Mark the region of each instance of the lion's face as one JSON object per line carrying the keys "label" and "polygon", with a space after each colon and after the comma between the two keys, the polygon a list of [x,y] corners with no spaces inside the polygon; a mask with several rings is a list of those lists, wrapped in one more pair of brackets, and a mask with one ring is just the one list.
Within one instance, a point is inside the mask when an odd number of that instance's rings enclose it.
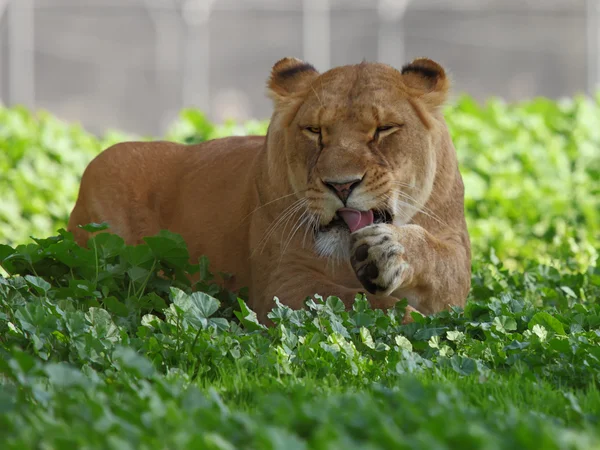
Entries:
{"label": "lion's face", "polygon": [[421,70],[430,74],[439,67],[418,66],[413,70],[405,68],[405,75],[388,66],[377,64],[362,64],[334,69],[312,79],[303,96],[286,105],[288,117],[285,139],[285,149],[289,176],[294,192],[303,199],[310,222],[314,228],[316,250],[320,255],[347,257],[351,232],[373,223],[406,224],[423,207],[431,193],[436,169],[436,142],[434,133],[437,119],[431,114],[430,106],[419,98],[418,82],[436,82],[422,75]]}

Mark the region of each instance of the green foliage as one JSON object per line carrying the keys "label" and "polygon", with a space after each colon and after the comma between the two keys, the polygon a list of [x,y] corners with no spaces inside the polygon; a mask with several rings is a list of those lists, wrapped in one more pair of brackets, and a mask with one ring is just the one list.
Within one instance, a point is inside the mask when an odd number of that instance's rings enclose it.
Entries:
{"label": "green foliage", "polygon": [[[468,448],[539,448],[590,448],[600,442],[595,426],[600,419],[600,395],[596,389],[600,379],[600,267],[591,267],[581,272],[570,269],[571,260],[560,270],[547,265],[530,263],[527,273],[508,271],[496,258],[475,262],[472,294],[464,311],[457,308],[402,326],[405,301],[389,311],[373,310],[360,295],[348,312],[337,297],[308,299],[305,310],[294,311],[275,300],[270,316],[275,326],[266,329],[240,298],[234,316],[231,311],[236,295],[218,288],[205,260],[189,265],[187,250],[180,235],[164,232],[136,247],[126,246],[118,236],[102,232],[90,240],[88,250],[76,246],[70,233],[61,230],[61,234],[26,246],[0,246],[0,264],[11,276],[0,279],[0,426],[6,433],[5,448],[67,447],[112,448],[157,448],[199,445],[206,448],[263,448],[353,447],[358,448],[451,448],[460,442]],[[194,290],[185,273],[202,274]]]}
{"label": "green foliage", "polygon": [[81,175],[89,161],[104,148],[117,141],[126,139],[125,135],[113,133],[101,140],[82,130],[79,126],[66,124],[44,112],[34,114],[20,107],[9,109],[0,106],[0,200],[0,242],[17,243],[27,242],[30,236],[48,236],[55,233],[59,227],[63,227],[74,204]]}
{"label": "green foliage", "polygon": [[592,263],[597,256],[594,247],[600,237],[600,103],[582,97],[556,102],[542,98],[515,105],[507,105],[498,100],[491,100],[483,107],[465,95],[446,111],[445,115],[458,153],[466,191],[466,210],[470,233],[477,252],[486,251],[492,246],[508,266],[515,267],[525,257],[548,262],[558,262],[570,253],[577,253],[583,266]]}
{"label": "green foliage", "polygon": [[[360,295],[348,312],[337,297],[308,299],[305,310],[294,311],[274,300],[270,316],[274,327],[261,326],[241,295],[221,289],[218,281],[227,274],[213,274],[205,257],[193,265],[181,236],[164,231],[133,248],[111,233],[96,234],[85,250],[75,245],[71,234],[62,229],[76,195],[77,181],[86,163],[105,146],[124,137],[115,134],[100,140],[42,113],[35,116],[21,109],[0,109],[0,172],[8,175],[0,180],[0,242],[0,286],[0,424],[2,448],[141,448],[272,449],[381,448],[600,449],[600,303],[600,268],[596,259],[600,243],[600,107],[589,100],[577,99],[556,103],[541,99],[519,105],[505,105],[495,100],[482,107],[464,96],[445,113],[460,157],[467,191],[467,216],[473,243],[472,291],[465,309],[454,309],[402,326],[405,301],[389,311],[372,310]],[[187,110],[167,138],[190,143],[230,134],[264,133],[266,123],[212,125],[197,111]],[[28,240],[28,235],[52,237]]]}

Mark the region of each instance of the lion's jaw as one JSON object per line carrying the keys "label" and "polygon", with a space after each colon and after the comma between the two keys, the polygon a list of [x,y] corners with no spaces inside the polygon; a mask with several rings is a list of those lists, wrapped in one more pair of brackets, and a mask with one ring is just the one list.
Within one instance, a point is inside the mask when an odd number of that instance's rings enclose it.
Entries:
{"label": "lion's jaw", "polygon": [[[426,204],[433,187],[436,170],[438,141],[436,137],[438,125],[437,106],[427,105],[405,82],[406,76],[391,67],[380,64],[362,64],[337,68],[320,75],[310,67],[298,66],[292,81],[304,86],[301,93],[289,94],[290,85],[285,85],[286,91],[280,96],[274,94],[276,107],[272,120],[280,125],[276,129],[285,130],[280,136],[269,135],[269,150],[274,158],[284,158],[291,193],[295,193],[300,202],[304,201],[305,214],[298,220],[300,233],[307,226],[313,234],[316,253],[324,257],[349,258],[351,229],[338,211],[343,208],[363,212],[373,211],[373,223],[392,223],[398,226],[408,223]],[[340,196],[337,191],[340,185],[350,184],[349,195]],[[290,81],[280,74],[272,76],[280,82]]]}

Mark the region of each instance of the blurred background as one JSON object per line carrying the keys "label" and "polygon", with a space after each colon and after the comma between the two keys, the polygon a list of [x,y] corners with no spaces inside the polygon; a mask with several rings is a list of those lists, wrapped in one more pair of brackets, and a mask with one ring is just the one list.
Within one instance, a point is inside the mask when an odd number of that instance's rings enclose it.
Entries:
{"label": "blurred background", "polygon": [[338,65],[377,60],[399,66],[417,56],[428,56],[445,65],[454,78],[455,93],[466,92],[481,100],[494,95],[510,101],[540,96],[555,98],[594,91],[600,78],[598,21],[599,0],[94,0],[0,0],[0,102],[6,105],[22,104],[32,108],[43,108],[68,121],[79,122],[90,131],[99,134],[111,129],[156,136],[162,135],[183,107],[196,107],[206,112],[211,120],[266,118],[270,115],[270,102],[265,96],[265,82],[272,64],[284,55],[304,58],[322,71]]}

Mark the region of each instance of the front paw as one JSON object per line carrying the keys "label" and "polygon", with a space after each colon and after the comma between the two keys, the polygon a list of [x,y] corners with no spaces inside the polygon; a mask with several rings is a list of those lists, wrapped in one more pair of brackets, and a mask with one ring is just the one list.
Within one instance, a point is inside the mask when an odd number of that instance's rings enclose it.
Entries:
{"label": "front paw", "polygon": [[352,234],[351,263],[357,277],[366,290],[372,294],[380,294],[389,295],[402,286],[410,275],[412,270],[410,265],[405,259],[405,248],[400,242],[400,233],[398,228],[392,225],[384,224],[376,224],[361,229]]}

